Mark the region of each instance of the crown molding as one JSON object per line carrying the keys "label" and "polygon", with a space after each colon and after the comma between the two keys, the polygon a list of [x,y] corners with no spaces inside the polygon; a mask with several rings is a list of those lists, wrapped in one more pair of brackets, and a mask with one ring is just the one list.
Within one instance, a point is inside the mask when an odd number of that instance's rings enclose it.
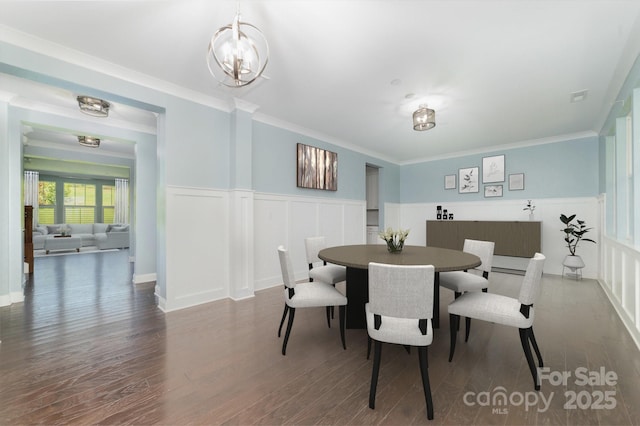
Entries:
{"label": "crown molding", "polygon": [[499,152],[514,149],[560,142],[591,137],[598,137],[598,133],[594,131],[585,131],[568,134],[536,139],[522,141],[506,144],[487,146],[479,149],[462,151],[448,154],[423,158],[401,163],[400,165],[408,165],[441,160],[481,154],[485,154],[495,152]]}
{"label": "crown molding", "polygon": [[227,101],[189,89],[125,67],[101,59],[56,43],[48,41],[0,24],[0,41],[8,43],[27,50],[103,74],[107,75],[138,85],[152,89],[207,106],[227,112],[232,111]]}

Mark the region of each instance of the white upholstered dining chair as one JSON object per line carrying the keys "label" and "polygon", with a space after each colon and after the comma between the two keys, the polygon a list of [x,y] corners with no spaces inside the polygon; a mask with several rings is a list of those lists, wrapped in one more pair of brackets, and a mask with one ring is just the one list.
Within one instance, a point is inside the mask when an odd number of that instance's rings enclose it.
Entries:
{"label": "white upholstered dining chair", "polygon": [[[465,239],[463,247],[463,252],[474,254],[480,258],[481,264],[472,270],[443,272],[439,274],[439,286],[454,291],[454,297],[457,298],[462,294],[469,291],[480,291],[487,292],[489,281],[489,275],[491,271],[495,242]],[[466,321],[465,341],[469,340],[470,320],[467,316]]]}
{"label": "white upholstered dining chair", "polygon": [[383,342],[402,345],[406,347],[414,346],[418,347],[418,356],[427,410],[427,419],[433,419],[433,405],[428,373],[428,362],[427,347],[433,342],[433,332],[432,323],[435,268],[431,265],[391,265],[371,262],[368,269],[369,279],[369,301],[365,306],[368,336],[374,341],[374,360],[369,399],[369,407],[374,410],[377,384],[381,358],[381,347]]}
{"label": "white upholstered dining chair", "polygon": [[323,236],[305,238],[305,245],[306,257],[309,269],[309,277],[310,281],[321,281],[333,285],[346,280],[346,267],[339,265],[329,264],[318,257],[318,252],[326,247],[325,237]]}
{"label": "white upholstered dining chair", "polygon": [[293,323],[296,308],[322,307],[339,306],[339,312],[340,334],[343,347],[346,350],[345,336],[345,307],[348,299],[333,286],[323,282],[302,282],[296,283],[291,262],[288,251],[282,246],[279,246],[278,251],[284,286],[285,307],[278,334],[279,338],[283,322],[288,314],[289,317],[282,348],[282,354],[286,355],[286,349]]}
{"label": "white upholstered dining chair", "polygon": [[539,390],[540,386],[535,365],[531,351],[532,346],[538,359],[539,367],[543,367],[543,360],[533,332],[534,310],[533,306],[539,296],[541,279],[545,258],[542,254],[536,253],[529,263],[521,287],[518,298],[514,298],[496,294],[480,292],[466,292],[452,302],[448,307],[450,318],[450,348],[449,361],[451,362],[455,350],[457,333],[460,317],[463,316],[518,328],[524,353],[532,375],[535,389]]}
{"label": "white upholstered dining chair", "polygon": [[[305,238],[305,247],[306,257],[309,269],[309,282],[318,281],[333,285],[346,280],[346,267],[339,265],[329,264],[318,257],[319,252],[326,247],[325,236],[317,236]],[[330,317],[333,318],[333,307],[327,307],[327,321],[330,328]]]}

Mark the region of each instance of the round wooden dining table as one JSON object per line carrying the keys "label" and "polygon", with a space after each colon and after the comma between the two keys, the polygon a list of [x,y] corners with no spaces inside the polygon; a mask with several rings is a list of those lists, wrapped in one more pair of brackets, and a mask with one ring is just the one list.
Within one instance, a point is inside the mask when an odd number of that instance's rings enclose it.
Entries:
{"label": "round wooden dining table", "polygon": [[433,319],[432,323],[434,328],[439,328],[439,273],[444,272],[470,269],[480,265],[481,261],[479,257],[472,254],[456,250],[442,248],[421,246],[404,246],[401,253],[390,253],[385,245],[377,244],[369,244],[367,245],[348,245],[325,248],[318,253],[318,257],[324,261],[346,267],[346,294],[348,301],[346,323],[346,328],[366,328],[366,319],[364,306],[368,301],[368,266],[370,262],[400,265],[433,265],[435,270]]}

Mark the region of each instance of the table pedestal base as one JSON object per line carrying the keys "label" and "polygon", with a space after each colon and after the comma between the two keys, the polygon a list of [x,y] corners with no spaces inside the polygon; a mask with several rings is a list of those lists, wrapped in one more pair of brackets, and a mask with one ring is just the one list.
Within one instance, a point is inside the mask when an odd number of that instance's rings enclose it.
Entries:
{"label": "table pedestal base", "polygon": [[364,305],[368,302],[368,270],[356,268],[346,267],[346,296],[348,301],[347,306],[346,329],[366,329],[366,318]]}

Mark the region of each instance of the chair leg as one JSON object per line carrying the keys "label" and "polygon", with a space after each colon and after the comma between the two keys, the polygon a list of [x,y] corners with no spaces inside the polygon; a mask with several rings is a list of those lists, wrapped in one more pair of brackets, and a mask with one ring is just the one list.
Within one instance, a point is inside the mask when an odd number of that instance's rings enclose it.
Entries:
{"label": "chair leg", "polygon": [[374,362],[373,366],[371,382],[369,400],[369,407],[374,410],[375,407],[375,400],[377,384],[380,365],[381,357],[381,342],[376,340],[374,342]]}
{"label": "chair leg", "polygon": [[[462,293],[460,292],[454,292],[454,299],[456,299],[462,295]],[[457,330],[459,331],[460,324],[458,322],[458,326]]]}
{"label": "chair leg", "polygon": [[460,318],[458,315],[450,314],[450,345],[449,362],[453,361],[452,360],[455,349],[457,334],[459,323]]}
{"label": "chair leg", "polygon": [[330,322],[331,312],[331,308],[332,307],[328,306],[326,308],[326,315],[328,327],[330,328]]}
{"label": "chair leg", "polygon": [[286,348],[290,334],[294,318],[295,312],[295,308],[293,308],[289,307],[289,318],[285,335],[283,343],[282,351],[282,355],[286,355]]}
{"label": "chair leg", "polygon": [[284,309],[282,317],[278,331],[278,337],[280,337],[282,328],[283,325],[288,312],[288,305],[285,304]]}
{"label": "chair leg", "polygon": [[531,348],[529,342],[530,336],[530,332],[531,328],[524,329],[520,328],[519,331],[521,342],[532,376],[534,382],[534,386],[535,390],[540,390],[540,385],[537,376],[537,370],[535,366],[531,352]]}
{"label": "chair leg", "polygon": [[[331,319],[334,319],[334,306],[331,306]],[[335,289],[336,284],[334,283],[332,284]]]}
{"label": "chair leg", "polygon": [[531,343],[535,351],[538,360],[539,366],[541,369],[544,365],[543,364],[543,360],[539,349],[535,337],[532,327],[531,327],[530,331],[530,335],[529,335]]}
{"label": "chair leg", "polygon": [[346,307],[346,305],[339,306],[339,314],[340,332],[343,349],[347,350],[346,349],[345,335],[346,315]]}
{"label": "chair leg", "polygon": [[422,377],[423,387],[425,396],[427,411],[427,419],[432,420],[434,416],[433,409],[433,404],[428,372],[428,354],[426,346],[418,347],[418,353],[420,365],[420,369]]}
{"label": "chair leg", "polygon": [[466,325],[465,334],[465,342],[467,342],[469,337],[471,322],[471,318],[467,317],[465,317],[465,327]]}

